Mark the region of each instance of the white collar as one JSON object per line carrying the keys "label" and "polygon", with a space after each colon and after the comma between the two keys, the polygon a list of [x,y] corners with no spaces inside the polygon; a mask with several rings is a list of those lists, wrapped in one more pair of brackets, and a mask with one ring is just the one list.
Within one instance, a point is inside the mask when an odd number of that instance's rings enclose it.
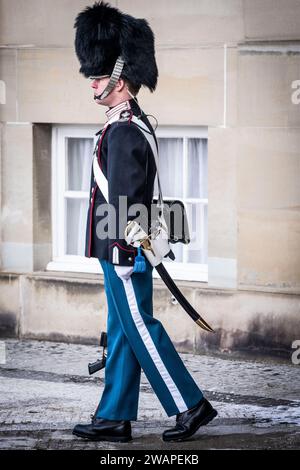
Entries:
{"label": "white collar", "polygon": [[120,113],[125,110],[130,110],[131,108],[129,101],[127,100],[111,108],[107,111],[106,110],[106,115],[108,119],[106,123],[105,122],[105,127],[109,124],[118,120],[120,116]]}

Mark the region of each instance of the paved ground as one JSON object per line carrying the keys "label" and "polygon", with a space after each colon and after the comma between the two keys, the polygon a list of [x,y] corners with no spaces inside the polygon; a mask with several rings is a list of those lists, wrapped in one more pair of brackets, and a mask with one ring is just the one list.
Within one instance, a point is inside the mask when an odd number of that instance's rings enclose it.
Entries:
{"label": "paved ground", "polygon": [[77,438],[70,433],[74,425],[79,422],[88,422],[100,398],[103,388],[104,369],[91,378],[87,371],[87,363],[97,359],[99,348],[91,346],[24,340],[20,341],[10,339],[5,341],[6,363],[0,365],[0,449],[157,449],[300,449],[300,365],[294,365],[287,361],[238,359],[231,357],[217,357],[209,355],[180,354],[188,369],[219,413],[218,417],[206,427],[202,427],[190,440],[179,443],[164,443],[160,437],[163,430],[173,425],[175,418],[168,418],[144,375],[142,377],[138,421],[132,423],[133,441],[127,444],[95,443]]}

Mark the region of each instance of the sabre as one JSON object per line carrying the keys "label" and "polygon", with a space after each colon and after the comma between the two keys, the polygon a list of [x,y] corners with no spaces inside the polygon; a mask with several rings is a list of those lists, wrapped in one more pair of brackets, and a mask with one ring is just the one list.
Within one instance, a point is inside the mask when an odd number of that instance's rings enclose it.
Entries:
{"label": "sabre", "polygon": [[184,296],[168,273],[162,262],[163,257],[169,256],[172,260],[175,256],[169,246],[168,240],[162,229],[160,234],[158,229],[155,234],[155,238],[151,238],[151,235],[148,235],[136,221],[133,220],[128,222],[125,231],[125,239],[127,243],[133,246],[140,246],[151,265],[155,268],[167,287],[186,312],[196,323],[199,326],[205,331],[214,332],[213,328],[207,323],[204,319],[193,307]]}
{"label": "sabre", "polygon": [[184,296],[175,283],[162,263],[158,264],[155,268],[166,285],[176,299],[183,308],[188,314],[197,324],[199,326],[203,329],[210,332],[215,332],[212,328],[200,315],[192,306]]}

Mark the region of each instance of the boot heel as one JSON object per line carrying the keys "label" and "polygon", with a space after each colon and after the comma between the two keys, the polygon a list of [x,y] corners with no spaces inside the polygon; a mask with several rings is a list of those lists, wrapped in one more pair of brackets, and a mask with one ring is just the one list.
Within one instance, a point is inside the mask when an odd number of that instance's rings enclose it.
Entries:
{"label": "boot heel", "polygon": [[202,422],[199,427],[203,425],[206,425],[207,424],[212,420],[218,415],[218,412],[215,410],[213,410]]}

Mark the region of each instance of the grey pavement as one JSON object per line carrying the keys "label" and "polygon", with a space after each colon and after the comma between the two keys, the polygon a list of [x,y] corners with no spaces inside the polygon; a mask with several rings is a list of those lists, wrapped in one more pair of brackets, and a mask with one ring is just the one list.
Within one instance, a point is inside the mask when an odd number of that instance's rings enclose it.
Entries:
{"label": "grey pavement", "polygon": [[93,346],[25,340],[6,339],[6,362],[0,365],[0,449],[127,449],[152,449],[161,450],[184,449],[300,449],[300,366],[286,360],[242,358],[228,355],[224,356],[180,354],[188,369],[204,393],[218,411],[218,416],[208,425],[203,427],[187,441],[175,443],[164,443],[161,438],[163,430],[173,426],[176,417],[168,417],[143,373],[141,383],[138,420],[132,423],[133,441],[126,443],[91,442],[72,436],[72,427],[78,423],[88,423],[99,401],[104,385],[104,369],[93,376],[88,375],[87,364],[99,358],[99,347]]}

